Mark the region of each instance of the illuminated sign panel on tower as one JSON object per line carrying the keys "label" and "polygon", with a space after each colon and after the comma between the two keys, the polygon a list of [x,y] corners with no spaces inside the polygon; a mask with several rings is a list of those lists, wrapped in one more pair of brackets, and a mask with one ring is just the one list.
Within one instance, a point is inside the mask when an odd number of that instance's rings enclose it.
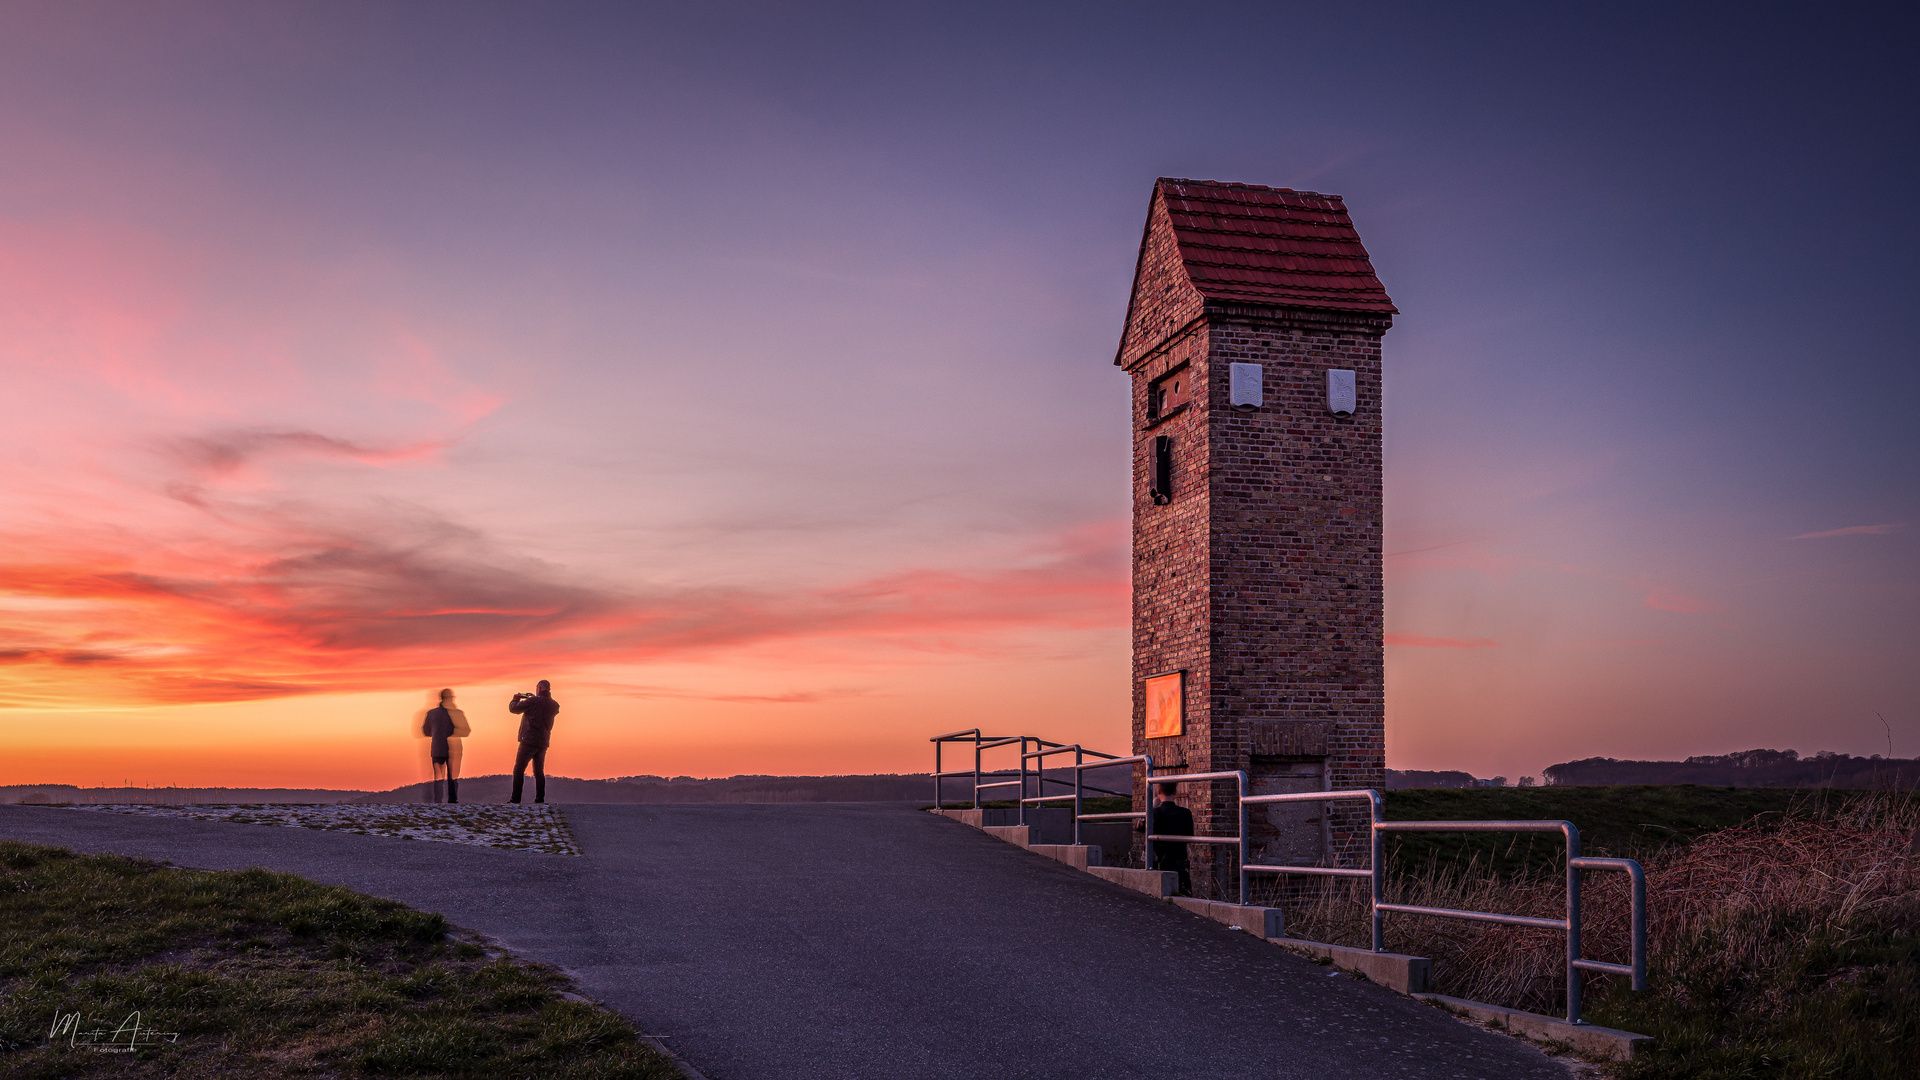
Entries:
{"label": "illuminated sign panel on tower", "polygon": [[1146,701],[1146,738],[1161,738],[1181,736],[1184,731],[1184,672],[1175,672],[1147,679],[1145,683]]}

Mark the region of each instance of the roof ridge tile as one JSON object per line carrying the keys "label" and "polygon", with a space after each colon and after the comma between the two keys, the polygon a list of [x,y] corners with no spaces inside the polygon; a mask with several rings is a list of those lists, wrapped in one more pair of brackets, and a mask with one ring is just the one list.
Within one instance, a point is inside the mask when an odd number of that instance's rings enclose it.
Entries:
{"label": "roof ridge tile", "polygon": [[1188,279],[1202,297],[1287,306],[1392,314],[1396,310],[1377,276],[1341,195],[1235,182],[1162,177],[1155,183],[1156,203],[1167,216]]}

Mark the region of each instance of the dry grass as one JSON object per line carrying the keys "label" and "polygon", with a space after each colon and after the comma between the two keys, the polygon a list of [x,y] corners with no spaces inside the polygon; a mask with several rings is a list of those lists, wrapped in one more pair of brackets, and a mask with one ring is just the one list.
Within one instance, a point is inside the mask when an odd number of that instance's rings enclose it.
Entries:
{"label": "dry grass", "polygon": [[[1861,797],[1818,819],[1791,816],[1779,821],[1754,823],[1714,833],[1655,862],[1649,871],[1650,951],[1668,961],[1705,938],[1718,942],[1716,962],[1753,969],[1776,968],[1798,939],[1817,934],[1847,934],[1870,929],[1920,929],[1920,858],[1913,852],[1914,832],[1920,825],[1920,802],[1905,794]],[[1592,890],[1604,905],[1617,888]]]}
{"label": "dry grass", "polygon": [[[1783,815],[1768,815],[1660,852],[1647,859],[1650,993],[1635,996],[1613,977],[1588,977],[1588,1019],[1661,1036],[1664,1049],[1628,1071],[1644,1076],[1920,1076],[1920,858],[1913,850],[1920,805],[1911,794],[1858,795],[1834,807],[1810,801]],[[1438,992],[1550,1014],[1564,1010],[1564,934],[1451,920],[1388,916],[1387,948],[1432,957]],[[1397,872],[1388,891],[1395,902],[1553,917],[1564,916],[1564,884],[1555,872],[1499,881],[1477,861]],[[1584,950],[1588,956],[1625,963],[1629,938],[1626,876],[1598,872],[1588,876],[1584,905]],[[1365,914],[1357,890],[1342,886],[1288,911],[1290,934],[1356,946],[1367,944]]]}

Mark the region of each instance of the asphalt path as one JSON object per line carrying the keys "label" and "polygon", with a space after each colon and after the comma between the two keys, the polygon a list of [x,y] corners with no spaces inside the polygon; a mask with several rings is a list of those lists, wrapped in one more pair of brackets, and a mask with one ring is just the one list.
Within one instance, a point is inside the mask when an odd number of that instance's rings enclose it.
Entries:
{"label": "asphalt path", "polygon": [[1274,946],[913,808],[884,804],[565,805],[583,856],[569,857],[313,830],[93,813],[46,807],[0,806],[0,838],[145,857],[203,869],[267,867],[403,901],[490,936],[520,955],[571,971],[585,992],[636,1021],[712,1080],[994,1080],[1285,1078],[1567,1078],[1568,1070],[1527,1043],[1478,1029],[1381,988],[1313,964]]}

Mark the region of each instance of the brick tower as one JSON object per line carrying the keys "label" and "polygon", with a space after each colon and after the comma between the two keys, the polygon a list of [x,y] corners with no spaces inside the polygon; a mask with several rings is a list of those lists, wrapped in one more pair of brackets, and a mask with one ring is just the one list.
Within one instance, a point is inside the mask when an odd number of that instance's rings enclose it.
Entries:
{"label": "brick tower", "polygon": [[[1231,183],[1162,179],[1154,187],[1117,362],[1133,379],[1133,752],[1151,754],[1157,773],[1245,769],[1255,794],[1384,786],[1381,342],[1395,312],[1339,196]],[[1319,806],[1255,808],[1252,843],[1256,863],[1351,863],[1368,849],[1364,816],[1347,803],[1324,818]],[[1201,832],[1232,833],[1238,824],[1230,784],[1181,790]],[[1236,882],[1231,849],[1194,845],[1195,893],[1230,899]],[[1149,794],[1135,789],[1136,811]]]}

